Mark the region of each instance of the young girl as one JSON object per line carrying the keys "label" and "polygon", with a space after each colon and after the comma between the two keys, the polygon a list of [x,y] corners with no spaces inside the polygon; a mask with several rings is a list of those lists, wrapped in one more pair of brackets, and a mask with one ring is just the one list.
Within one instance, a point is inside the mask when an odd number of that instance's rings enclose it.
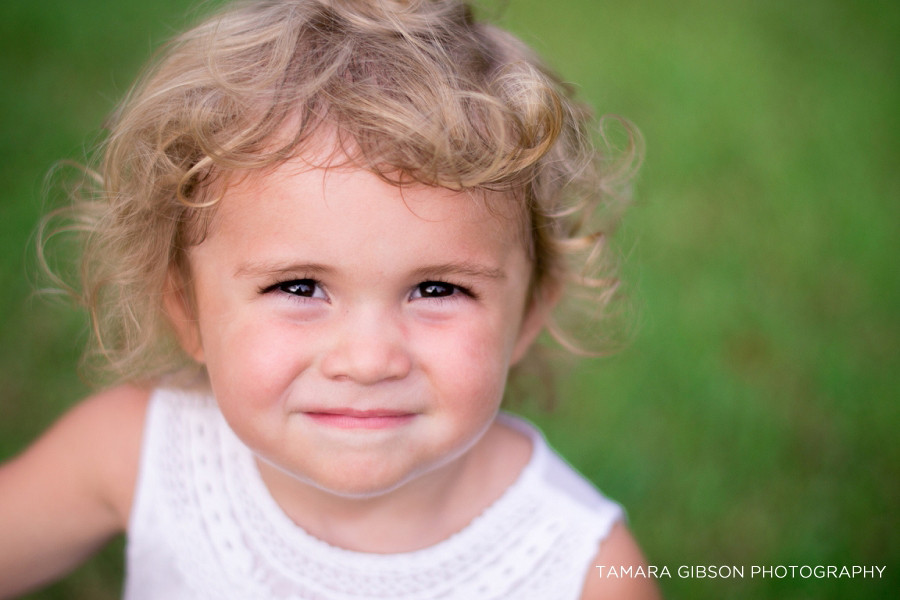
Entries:
{"label": "young girl", "polygon": [[588,226],[609,185],[589,142],[587,115],[523,44],[505,32],[474,21],[469,7],[456,0],[267,0],[234,5],[175,40],[115,113],[95,194],[75,201],[77,230],[84,232],[81,297],[92,313],[98,347],[122,383],[80,403],[23,454],[0,468],[0,596],[9,597],[63,575],[123,529],[128,533],[126,598],[479,599],[656,598],[657,590],[646,578],[603,579],[594,565],[639,567],[644,559],[622,521],[622,512],[555,455],[532,425],[498,412],[509,369],[524,357],[570,280],[605,301],[612,283],[591,276],[604,234]]}

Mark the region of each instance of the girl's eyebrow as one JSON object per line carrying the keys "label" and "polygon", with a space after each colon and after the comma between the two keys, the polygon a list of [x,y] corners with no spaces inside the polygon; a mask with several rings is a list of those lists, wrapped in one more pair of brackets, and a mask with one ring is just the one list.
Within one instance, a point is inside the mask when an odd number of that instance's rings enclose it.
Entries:
{"label": "girl's eyebrow", "polygon": [[453,275],[477,279],[492,280],[502,280],[506,279],[506,274],[502,269],[489,267],[480,264],[462,261],[424,267],[417,269],[413,272],[414,277],[422,279],[432,278],[436,278]]}
{"label": "girl's eyebrow", "polygon": [[295,276],[299,274],[318,275],[326,275],[333,274],[335,270],[332,268],[324,265],[313,263],[287,263],[275,262],[271,263],[259,262],[250,262],[242,264],[235,269],[234,276],[238,278],[246,277],[251,278],[280,276],[281,275],[290,275]]}
{"label": "girl's eyebrow", "polygon": [[[234,276],[238,278],[246,277],[250,278],[282,276],[287,275],[295,276],[299,274],[318,275],[332,275],[337,271],[333,268],[325,265],[314,263],[281,263],[249,262],[242,264],[235,269]],[[418,279],[438,278],[449,276],[458,276],[486,280],[506,280],[506,274],[502,269],[489,267],[481,264],[464,261],[441,264],[421,267],[412,272],[413,278]]]}

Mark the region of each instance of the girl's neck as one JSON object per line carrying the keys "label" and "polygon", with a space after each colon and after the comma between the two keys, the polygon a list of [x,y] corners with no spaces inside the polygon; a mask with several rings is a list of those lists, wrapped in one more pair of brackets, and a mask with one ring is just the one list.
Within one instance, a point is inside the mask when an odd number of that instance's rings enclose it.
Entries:
{"label": "girl's neck", "polygon": [[301,481],[261,460],[257,462],[263,481],[274,499],[290,519],[309,534],[332,545],[354,551],[380,554],[410,552],[432,546],[463,529],[477,516],[501,496],[518,477],[531,456],[531,443],[526,435],[495,422],[475,445],[460,457],[389,492],[374,497],[356,498],[336,495]]}

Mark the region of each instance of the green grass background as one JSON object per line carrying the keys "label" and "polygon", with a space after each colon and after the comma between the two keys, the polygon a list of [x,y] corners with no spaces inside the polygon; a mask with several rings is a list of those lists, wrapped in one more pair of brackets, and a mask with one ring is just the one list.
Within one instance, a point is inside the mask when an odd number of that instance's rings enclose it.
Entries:
{"label": "green grass background", "polygon": [[[722,1],[510,0],[500,20],[540,50],[600,113],[624,114],[641,128],[648,147],[635,198],[616,241],[625,259],[623,273],[636,324],[631,342],[613,358],[585,361],[560,383],[561,406],[550,416],[528,409],[557,448],[629,512],[630,523],[652,563],[675,569],[680,565],[744,565],[745,579],[678,579],[660,582],[671,598],[894,598],[900,585],[900,462],[898,389],[900,379],[900,2],[864,0]],[[42,177],[61,158],[81,159],[99,137],[102,121],[155,47],[189,21],[187,0],[43,0],[3,0],[0,11],[0,459],[14,455],[90,388],[78,377],[77,362],[85,337],[85,319],[71,310],[34,298],[33,232],[42,212]],[[111,599],[120,594],[121,539],[73,575],[30,598]],[[887,565],[882,580],[749,579],[750,565]]]}

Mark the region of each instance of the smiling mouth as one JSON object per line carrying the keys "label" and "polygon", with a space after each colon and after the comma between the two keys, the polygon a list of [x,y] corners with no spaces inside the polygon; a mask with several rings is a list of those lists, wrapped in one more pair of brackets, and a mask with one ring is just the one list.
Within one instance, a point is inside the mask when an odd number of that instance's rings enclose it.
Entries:
{"label": "smiling mouth", "polygon": [[319,424],[342,429],[383,429],[401,426],[411,421],[416,414],[407,412],[376,409],[370,410],[339,409],[330,411],[312,411],[303,413]]}

